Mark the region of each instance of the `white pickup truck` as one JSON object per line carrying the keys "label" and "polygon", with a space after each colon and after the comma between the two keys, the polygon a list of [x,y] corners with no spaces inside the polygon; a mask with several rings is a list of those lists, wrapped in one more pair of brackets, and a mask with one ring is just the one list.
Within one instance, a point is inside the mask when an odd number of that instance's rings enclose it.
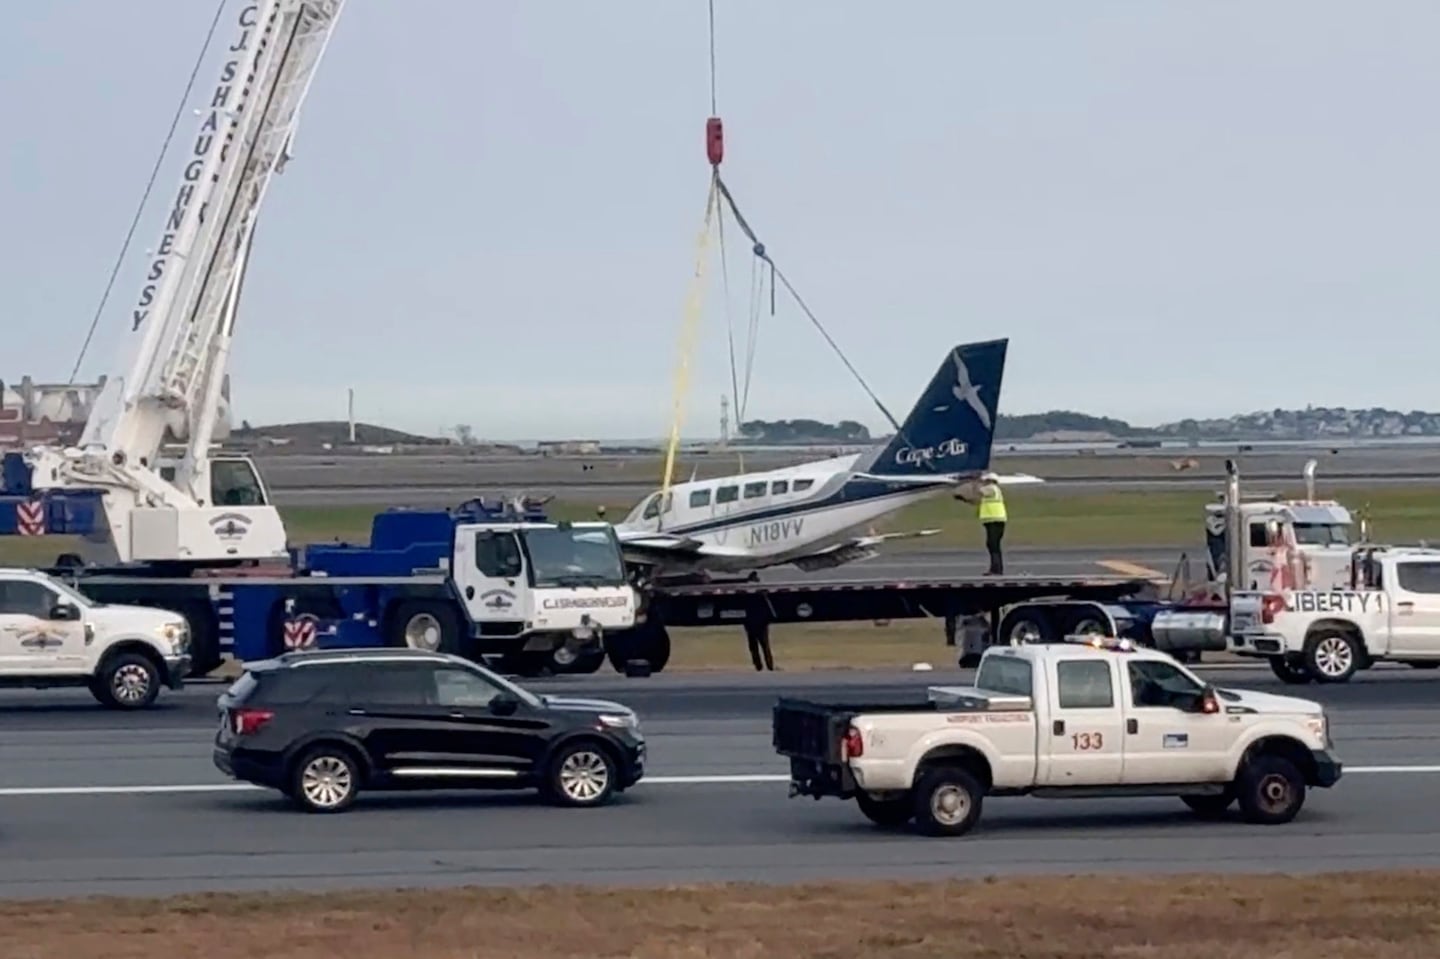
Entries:
{"label": "white pickup truck", "polygon": [[1229,650],[1239,655],[1267,658],[1275,674],[1288,683],[1340,683],[1381,660],[1395,660],[1419,669],[1440,667],[1440,549],[1369,546],[1354,550],[1348,582],[1341,588],[1235,592],[1231,599]]}
{"label": "white pickup truck", "polygon": [[0,568],[0,687],[19,688],[87,687],[101,704],[116,709],[140,709],[154,704],[162,685],[179,689],[191,665],[189,625],[176,613],[153,608],[96,603],[56,579],[34,570]]}
{"label": "white pickup truck", "polygon": [[990,648],[983,656],[972,687],[930,687],[927,701],[901,704],[828,704],[792,699],[779,699],[773,711],[773,745],[791,763],[791,795],[854,797],[865,816],[881,826],[899,826],[913,820],[923,834],[960,836],[976,825],[984,797],[1028,795],[1045,798],[1178,796],[1200,816],[1219,817],[1237,800],[1247,821],[1266,824],[1288,823],[1302,808],[1308,787],[1332,787],[1341,776],[1322,706],[1309,700],[1209,686],[1165,653],[1135,648],[1125,640],[1078,638],[1061,644]]}

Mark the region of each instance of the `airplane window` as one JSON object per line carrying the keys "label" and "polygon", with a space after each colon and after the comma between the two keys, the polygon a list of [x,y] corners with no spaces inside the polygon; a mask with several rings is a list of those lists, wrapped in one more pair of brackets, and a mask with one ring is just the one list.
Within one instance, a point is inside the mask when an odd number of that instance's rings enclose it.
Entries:
{"label": "airplane window", "polygon": [[717,503],[728,503],[736,501],[739,497],[739,486],[727,486],[722,487],[717,490],[715,499]]}
{"label": "airplane window", "polygon": [[710,505],[710,490],[707,489],[693,491],[690,495],[689,504],[691,508],[701,508]]}
{"label": "airplane window", "polygon": [[789,485],[788,481],[777,481],[771,484],[771,495],[782,495],[788,493]]}
{"label": "airplane window", "polygon": [[753,498],[766,496],[767,484],[764,482],[746,484],[744,488],[744,498]]}
{"label": "airplane window", "polygon": [[810,489],[813,485],[813,479],[801,479],[794,481],[793,492],[800,492]]}
{"label": "airplane window", "polygon": [[662,494],[657,493],[647,502],[642,515],[643,519],[657,518],[660,514],[659,506]]}

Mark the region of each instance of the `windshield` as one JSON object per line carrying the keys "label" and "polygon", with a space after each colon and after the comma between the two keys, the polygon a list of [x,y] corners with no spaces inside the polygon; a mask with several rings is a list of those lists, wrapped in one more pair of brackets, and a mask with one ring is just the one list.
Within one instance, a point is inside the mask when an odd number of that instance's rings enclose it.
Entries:
{"label": "windshield", "polygon": [[1321,546],[1346,546],[1350,544],[1349,527],[1341,524],[1294,523],[1295,538],[1298,545]]}
{"label": "windshield", "polygon": [[67,600],[80,609],[102,606],[106,604],[97,603],[80,593],[58,578],[52,576],[46,578],[47,584],[56,590]]}
{"label": "windshield", "polygon": [[535,587],[622,586],[627,583],[621,554],[611,527],[525,529],[521,532],[529,560]]}

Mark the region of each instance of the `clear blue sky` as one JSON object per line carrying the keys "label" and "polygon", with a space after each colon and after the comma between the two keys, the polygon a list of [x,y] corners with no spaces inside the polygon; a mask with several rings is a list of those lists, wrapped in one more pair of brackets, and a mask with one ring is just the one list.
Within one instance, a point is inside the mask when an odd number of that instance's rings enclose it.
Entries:
{"label": "clear blue sky", "polygon": [[[1013,413],[1068,406],[1143,422],[1309,403],[1438,409],[1440,340],[1440,5],[1430,0],[1055,0],[1015,3],[829,0],[718,0],[720,106],[728,131],[727,179],[771,251],[898,417],[953,343],[1004,335],[1012,340],[1002,408]],[[266,198],[231,372],[238,414],[256,421],[343,416],[346,386],[356,386],[361,417],[428,432],[467,422],[483,437],[658,435],[667,429],[675,354],[708,176],[701,137],[709,106],[704,0],[348,0],[296,137],[296,158]],[[0,285],[8,299],[0,376],[66,378],[214,7],[211,0],[52,0],[11,6],[0,41],[0,111],[7,123],[5,175],[0,185]],[[785,301],[763,323],[748,414],[883,421],[803,317]],[[713,436],[730,376],[714,268],[685,432]],[[145,250],[156,242],[163,203],[148,211],[82,375],[118,370]],[[735,320],[744,329],[749,262],[734,243]],[[169,163],[155,192],[172,194],[179,168]],[[232,0],[220,37],[230,40],[240,3]],[[214,84],[208,63],[196,93]]]}

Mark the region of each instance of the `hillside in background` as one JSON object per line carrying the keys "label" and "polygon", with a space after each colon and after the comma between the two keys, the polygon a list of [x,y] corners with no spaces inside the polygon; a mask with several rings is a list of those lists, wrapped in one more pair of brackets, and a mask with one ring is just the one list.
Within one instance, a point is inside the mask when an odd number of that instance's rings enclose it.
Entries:
{"label": "hillside in background", "polygon": [[[237,444],[264,446],[292,446],[309,448],[350,445],[349,424],[344,421],[314,421],[253,427],[248,421],[231,431],[230,441]],[[356,423],[356,445],[372,446],[411,445],[442,445],[448,443],[447,439],[422,436],[368,423]]]}

